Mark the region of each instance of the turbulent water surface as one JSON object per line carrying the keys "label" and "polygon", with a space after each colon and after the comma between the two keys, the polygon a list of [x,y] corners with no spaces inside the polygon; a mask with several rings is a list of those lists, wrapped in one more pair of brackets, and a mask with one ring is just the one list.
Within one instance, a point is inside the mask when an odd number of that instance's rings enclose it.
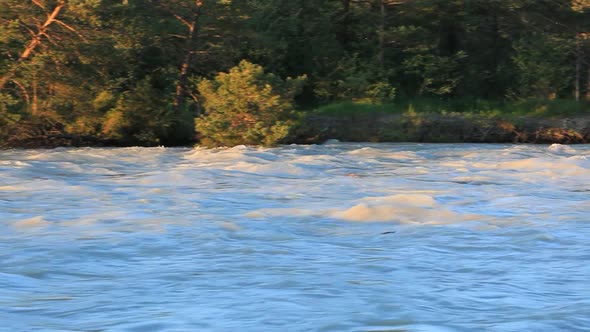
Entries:
{"label": "turbulent water surface", "polygon": [[375,144],[332,143],[318,146],[289,146],[273,149],[241,147],[219,150],[150,148],[99,149],[0,150],[0,331],[590,331],[590,146]]}

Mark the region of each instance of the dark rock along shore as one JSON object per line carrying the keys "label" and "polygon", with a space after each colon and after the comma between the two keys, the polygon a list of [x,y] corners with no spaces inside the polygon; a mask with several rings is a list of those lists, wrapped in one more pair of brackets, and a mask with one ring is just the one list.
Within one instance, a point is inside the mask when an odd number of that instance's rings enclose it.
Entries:
{"label": "dark rock along shore", "polygon": [[517,117],[509,119],[495,118],[470,114],[469,115],[455,114],[451,115],[427,114],[402,115],[398,114],[374,114],[330,115],[317,115],[308,117],[304,125],[305,133],[298,137],[308,137],[317,142],[327,139],[337,139],[341,141],[396,142],[471,143],[524,143],[547,144],[555,143],[566,144],[590,143],[590,115],[561,118],[549,118]]}
{"label": "dark rock along shore", "polygon": [[[418,113],[416,114],[361,113],[348,115],[311,115],[306,117],[293,142],[301,144],[320,143],[328,139],[353,142],[421,142],[444,143],[492,143],[577,144],[590,143],[590,115],[579,115],[570,117],[552,118],[516,117],[508,119],[468,114],[453,114],[449,115]],[[54,128],[39,130],[38,124],[23,133],[14,133],[1,148],[43,148],[93,146],[118,146],[115,141],[86,136],[67,135]]]}

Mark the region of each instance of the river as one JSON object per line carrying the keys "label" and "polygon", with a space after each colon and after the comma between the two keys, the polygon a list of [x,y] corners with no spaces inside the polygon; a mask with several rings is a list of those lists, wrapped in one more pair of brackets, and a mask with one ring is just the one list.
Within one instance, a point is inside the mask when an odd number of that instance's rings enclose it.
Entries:
{"label": "river", "polygon": [[590,331],[590,145],[360,144],[329,142],[323,145],[287,146],[271,149],[239,146],[230,149],[150,148],[104,148],[0,151],[0,331],[524,331]]}

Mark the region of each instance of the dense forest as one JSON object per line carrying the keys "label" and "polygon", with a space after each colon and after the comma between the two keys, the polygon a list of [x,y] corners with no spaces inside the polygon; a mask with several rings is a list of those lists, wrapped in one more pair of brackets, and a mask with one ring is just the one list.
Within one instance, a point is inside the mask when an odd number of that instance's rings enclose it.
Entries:
{"label": "dense forest", "polygon": [[555,100],[583,103],[590,99],[590,1],[583,0],[151,0],[0,0],[0,142],[11,146],[38,136],[52,136],[67,140],[123,145],[179,145],[202,139],[213,144],[273,144],[289,141],[290,131],[302,114],[317,107],[347,101],[372,104],[393,103],[403,100],[486,100],[490,101]]}

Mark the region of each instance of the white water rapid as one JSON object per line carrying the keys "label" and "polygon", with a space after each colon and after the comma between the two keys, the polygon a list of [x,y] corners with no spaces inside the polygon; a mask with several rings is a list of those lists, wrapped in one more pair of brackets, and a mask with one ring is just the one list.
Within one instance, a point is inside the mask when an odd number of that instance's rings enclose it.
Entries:
{"label": "white water rapid", "polygon": [[0,331],[501,331],[590,331],[590,146],[586,145],[356,144],[329,142],[323,145],[285,146],[273,149],[242,147],[227,149],[152,148],[17,150],[0,150]]}

